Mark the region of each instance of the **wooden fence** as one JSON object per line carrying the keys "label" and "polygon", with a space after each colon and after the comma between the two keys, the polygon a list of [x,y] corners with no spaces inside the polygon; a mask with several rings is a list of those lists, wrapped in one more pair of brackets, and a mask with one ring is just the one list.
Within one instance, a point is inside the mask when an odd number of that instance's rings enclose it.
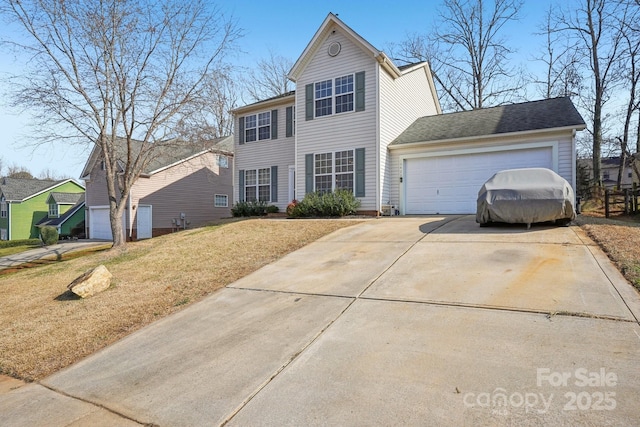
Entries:
{"label": "wooden fence", "polygon": [[604,195],[605,215],[608,219],[611,214],[630,214],[639,212],[638,199],[639,199],[640,191],[637,187],[633,189],[625,189],[617,191],[606,189]]}

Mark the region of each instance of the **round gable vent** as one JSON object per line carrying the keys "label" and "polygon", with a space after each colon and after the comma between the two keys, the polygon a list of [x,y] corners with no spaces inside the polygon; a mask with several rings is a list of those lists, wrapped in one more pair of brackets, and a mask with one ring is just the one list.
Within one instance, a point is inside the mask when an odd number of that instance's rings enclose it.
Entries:
{"label": "round gable vent", "polygon": [[337,56],[340,52],[341,50],[341,46],[339,42],[334,42],[330,44],[328,48],[328,55],[332,57],[333,57]]}

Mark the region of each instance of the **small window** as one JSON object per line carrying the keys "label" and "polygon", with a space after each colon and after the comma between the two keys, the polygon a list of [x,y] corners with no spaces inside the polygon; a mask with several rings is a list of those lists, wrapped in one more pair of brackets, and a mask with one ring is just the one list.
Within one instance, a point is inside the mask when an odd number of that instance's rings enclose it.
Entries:
{"label": "small window", "polygon": [[7,229],[0,229],[0,240],[8,240],[7,233]]}
{"label": "small window", "polygon": [[632,172],[628,172],[628,178],[632,178]]}
{"label": "small window", "polygon": [[215,194],[214,198],[215,198],[214,202],[214,206],[217,207],[228,207],[228,195]]}
{"label": "small window", "polygon": [[605,180],[610,178],[610,172],[608,171],[604,171],[603,174],[603,179],[605,179]]}
{"label": "small window", "polygon": [[0,201],[0,217],[2,218],[6,218],[8,209],[7,208],[7,203],[6,201],[2,201],[1,203]]}
{"label": "small window", "polygon": [[104,160],[102,160],[100,164],[100,169],[102,170],[106,170],[106,164]]}
{"label": "small window", "polygon": [[222,168],[228,168],[228,157],[223,155],[219,155],[218,158],[218,166]]}
{"label": "small window", "polygon": [[53,203],[51,204],[49,204],[49,217],[58,217],[59,215],[59,209],[57,204]]}

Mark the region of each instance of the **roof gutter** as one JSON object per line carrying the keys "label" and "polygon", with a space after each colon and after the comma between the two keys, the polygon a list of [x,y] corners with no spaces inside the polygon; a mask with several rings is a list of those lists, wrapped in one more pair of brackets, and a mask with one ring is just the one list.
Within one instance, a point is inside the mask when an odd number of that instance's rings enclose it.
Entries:
{"label": "roof gutter", "polygon": [[382,67],[395,79],[401,77],[402,73],[400,71],[393,63],[383,51],[379,51],[375,58]]}
{"label": "roof gutter", "polygon": [[464,137],[457,138],[443,139],[428,141],[420,141],[408,143],[391,144],[387,147],[392,150],[444,144],[461,143],[476,140],[483,140],[510,137],[525,136],[533,134],[548,133],[566,131],[570,130],[574,132],[584,130],[587,125],[575,125],[573,126],[559,127],[553,128],[533,130],[514,132]]}

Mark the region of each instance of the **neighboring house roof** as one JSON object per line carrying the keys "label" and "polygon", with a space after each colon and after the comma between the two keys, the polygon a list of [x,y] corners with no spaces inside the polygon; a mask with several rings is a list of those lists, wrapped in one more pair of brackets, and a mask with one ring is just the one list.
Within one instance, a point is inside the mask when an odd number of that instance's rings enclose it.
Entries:
{"label": "neighboring house roof", "polygon": [[[53,180],[44,180],[32,178],[33,179],[4,177],[0,181],[0,191],[8,202],[21,202],[67,182],[74,181],[71,179],[66,179],[57,181]],[[80,183],[79,185],[84,188]]]}
{"label": "neighboring house roof", "polygon": [[84,193],[71,193],[55,192],[51,192],[46,203],[51,204],[52,202],[58,204],[69,204],[73,205],[77,203],[80,198],[84,198]]}
{"label": "neighboring house roof", "polygon": [[418,119],[391,143],[392,146],[415,143],[419,143],[471,138],[540,130],[563,128],[574,128],[580,130],[586,127],[585,122],[568,97],[555,98],[467,111],[422,117]]}
{"label": "neighboring house roof", "polygon": [[[185,143],[176,140],[175,144],[170,141],[164,142],[162,148],[157,148],[154,153],[154,157],[147,165],[142,172],[143,175],[151,175],[170,166],[184,161],[209,151],[220,152],[229,155],[233,155],[233,136],[226,136],[197,144]],[[89,175],[96,162],[101,160],[100,149],[95,145],[80,176],[84,178]],[[120,139],[121,144],[117,146],[119,159],[126,159],[126,144],[124,139]],[[133,140],[133,151],[138,153],[141,149],[142,141]],[[123,165],[124,160],[120,160]]]}
{"label": "neighboring house roof", "polygon": [[[77,201],[72,208],[71,208],[62,215],[57,218],[51,218],[45,217],[35,225],[38,226],[43,226],[48,225],[57,227],[61,225],[65,222],[72,216],[80,209],[84,208],[85,204],[85,193],[76,193],[79,197]],[[60,194],[68,194],[66,193],[57,193]]]}
{"label": "neighboring house roof", "polygon": [[257,101],[253,103],[231,110],[232,113],[236,113],[240,111],[251,109],[259,105],[266,107],[267,105],[279,103],[286,98],[291,97],[293,101],[295,97],[295,90],[292,90],[283,94],[272,97],[262,100]]}

